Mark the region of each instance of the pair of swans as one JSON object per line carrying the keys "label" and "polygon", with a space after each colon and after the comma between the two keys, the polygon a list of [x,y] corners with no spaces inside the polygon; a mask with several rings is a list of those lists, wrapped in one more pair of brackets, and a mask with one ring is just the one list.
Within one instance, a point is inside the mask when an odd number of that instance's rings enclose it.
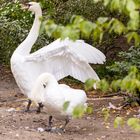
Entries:
{"label": "pair of swans", "polygon": [[[91,67],[88,63],[99,64],[103,64],[105,61],[105,57],[103,53],[97,49],[86,43],[82,40],[78,40],[74,42],[68,38],[64,40],[58,39],[46,46],[33,53],[30,53],[32,47],[36,41],[39,34],[40,27],[41,23],[40,18],[42,15],[42,11],[40,6],[39,3],[34,2],[30,2],[27,7],[28,10],[33,12],[35,13],[35,17],[33,25],[27,37],[26,38],[18,47],[14,52],[11,58],[11,69],[15,79],[19,87],[23,94],[30,98],[27,108],[28,111],[31,103],[31,100],[34,100],[33,96],[31,97],[32,90],[36,86],[35,82],[39,76],[46,72],[51,74],[55,77],[57,81],[69,75],[80,81],[84,82],[88,79],[91,78],[96,80],[100,80],[96,73]],[[45,92],[40,89],[37,94],[39,99],[41,92]],[[43,98],[39,104],[39,110],[37,111],[40,111],[40,107],[42,106]],[[77,98],[80,96],[76,95],[75,97]],[[66,95],[69,96],[70,94]],[[55,95],[54,98],[55,100]]]}

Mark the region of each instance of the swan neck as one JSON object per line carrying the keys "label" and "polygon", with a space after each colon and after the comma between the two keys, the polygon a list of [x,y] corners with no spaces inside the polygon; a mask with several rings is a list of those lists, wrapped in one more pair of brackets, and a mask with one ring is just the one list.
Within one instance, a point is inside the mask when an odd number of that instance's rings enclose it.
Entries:
{"label": "swan neck", "polygon": [[25,40],[21,43],[17,49],[18,53],[22,53],[22,55],[28,55],[30,52],[32,47],[36,41],[39,35],[39,33],[41,22],[40,18],[42,17],[42,11],[40,10],[36,13],[35,14],[35,18],[31,29],[28,35]]}

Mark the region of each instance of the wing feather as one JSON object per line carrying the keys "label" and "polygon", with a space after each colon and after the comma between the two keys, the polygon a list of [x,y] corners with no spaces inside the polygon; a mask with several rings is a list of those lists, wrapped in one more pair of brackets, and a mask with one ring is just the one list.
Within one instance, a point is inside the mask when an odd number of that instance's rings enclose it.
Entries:
{"label": "wing feather", "polygon": [[82,40],[79,40],[73,41],[69,39],[65,39],[64,42],[65,44],[69,44],[70,49],[71,49],[78,54],[84,57],[86,58],[84,59],[86,59],[88,63],[98,64],[102,64],[106,61],[106,57],[105,56],[101,51],[90,45],[86,43]]}
{"label": "wing feather", "polygon": [[65,43],[60,42],[60,47],[49,49],[46,51],[39,51],[42,53],[37,53],[37,52],[26,57],[25,60],[28,64],[28,62],[33,63],[33,65],[37,65],[36,69],[34,69],[34,71],[39,71],[37,72],[38,76],[42,73],[45,72],[53,73],[51,74],[55,75],[56,79],[59,80],[69,75],[83,82],[85,82],[87,79],[92,78],[98,80],[99,80],[99,78],[95,72],[90,66],[84,57],[83,57],[72,50],[71,51],[70,47],[65,46]]}
{"label": "wing feather", "polygon": [[[106,57],[105,56],[101,51],[90,45],[86,43],[82,40],[79,40],[73,41],[67,38],[68,39],[62,40],[58,39],[53,42],[50,44],[42,48],[29,56],[30,57],[35,58],[36,60],[37,55],[39,59],[41,53],[42,56],[44,55],[44,57],[41,57],[43,59],[46,55],[46,53],[51,52],[51,51],[55,53],[55,50],[56,52],[58,48],[60,49],[64,47],[69,47],[69,49],[70,49],[77,54],[81,55],[83,57],[87,60],[88,63],[98,64],[102,64],[106,61]],[[48,53],[47,55],[49,55]],[[51,53],[50,54],[51,56]]]}

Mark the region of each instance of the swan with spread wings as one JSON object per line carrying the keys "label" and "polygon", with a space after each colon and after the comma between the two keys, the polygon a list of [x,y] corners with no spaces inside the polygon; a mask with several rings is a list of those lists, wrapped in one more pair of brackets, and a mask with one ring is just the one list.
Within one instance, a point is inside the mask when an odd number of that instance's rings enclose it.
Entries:
{"label": "swan with spread wings", "polygon": [[[20,44],[14,52],[11,58],[11,69],[18,86],[24,95],[29,96],[35,80],[39,77],[38,76],[45,72],[47,72],[53,74],[57,80],[59,80],[69,75],[83,82],[90,78],[97,80],[99,80],[99,77],[89,64],[89,63],[98,64],[103,64],[105,61],[105,57],[103,53],[97,49],[81,40],[79,40],[73,41],[67,38],[63,40],[59,39],[58,39],[46,46],[33,53],[31,53],[31,49],[34,44],[36,41],[39,34],[41,23],[40,17],[42,16],[42,11],[39,3],[35,2],[29,2],[26,6],[26,8],[34,13],[35,13],[35,17],[34,22],[30,31],[28,35],[24,41]],[[31,103],[31,102],[30,99],[27,108],[28,111]]]}

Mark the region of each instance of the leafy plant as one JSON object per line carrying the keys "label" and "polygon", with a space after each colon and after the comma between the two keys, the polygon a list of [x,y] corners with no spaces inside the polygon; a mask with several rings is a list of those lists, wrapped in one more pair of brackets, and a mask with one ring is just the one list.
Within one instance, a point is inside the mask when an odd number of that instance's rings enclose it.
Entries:
{"label": "leafy plant", "polygon": [[[27,35],[32,25],[33,19],[33,15],[29,12],[23,11],[21,8],[20,2],[19,1],[7,2],[9,1],[4,1],[0,7],[0,44],[1,42],[0,49],[0,63],[2,64],[9,65],[10,61],[11,60],[9,60],[13,52],[16,48],[23,40]],[[37,47],[34,49],[41,48],[39,47],[45,45],[46,41],[46,35],[42,35],[38,40],[35,46]]]}
{"label": "leafy plant", "polygon": [[118,128],[119,126],[123,126],[125,122],[124,119],[125,118],[120,117],[116,117],[114,121],[114,128]]}
{"label": "leafy plant", "polygon": [[84,115],[85,111],[85,107],[82,105],[78,105],[74,108],[73,113],[73,117],[76,118],[80,118]]}
{"label": "leafy plant", "polygon": [[131,66],[136,66],[138,70],[139,68],[140,70],[140,65],[139,61],[140,57],[140,48],[138,47],[131,47],[128,51],[124,52],[121,52],[119,53],[120,61],[115,62],[115,63],[110,66],[107,66],[107,71],[108,69],[109,73],[111,73],[114,78],[122,78],[120,77],[125,76],[127,75],[129,70]]}
{"label": "leafy plant", "polygon": [[[92,0],[97,4],[98,2],[101,6],[101,2],[103,2],[103,6],[109,9],[112,13],[115,12],[119,12],[117,19],[115,16],[110,18],[110,13],[106,16],[97,18],[97,19],[94,23],[92,20],[92,22],[86,19],[81,16],[76,16],[70,20],[70,24],[69,24],[62,28],[60,28],[61,30],[61,34],[63,34],[63,38],[69,37],[75,40],[78,37],[90,38],[94,40],[94,41],[98,41],[101,43],[103,39],[104,34],[107,32],[111,34],[116,33],[114,34],[120,35],[124,35],[127,39],[129,43],[134,39],[135,43],[136,46],[140,44],[140,38],[138,33],[139,25],[139,12],[137,11],[140,7],[140,5],[139,1],[135,0],[136,1],[130,0],[131,1],[121,0],[107,0],[109,1],[103,0]],[[76,28],[78,31],[74,33],[75,37],[73,35],[69,36],[70,32],[74,32]],[[71,30],[67,31],[67,27],[71,28],[69,29]],[[79,36],[79,31],[81,34],[81,36]],[[127,20],[125,20],[126,18],[124,17],[127,17]],[[62,37],[62,35],[58,36],[61,37]],[[52,36],[55,37],[59,37],[57,36]],[[58,25],[56,26],[60,26],[62,25]],[[93,3],[92,3],[93,5],[95,4]],[[67,34],[65,33],[66,31],[67,33]],[[103,14],[106,15],[108,14]]]}
{"label": "leafy plant", "polygon": [[140,119],[136,118],[129,118],[127,121],[127,125],[131,127],[132,129],[136,131],[140,131]]}
{"label": "leafy plant", "polygon": [[110,109],[106,108],[102,108],[102,113],[104,117],[104,118],[105,123],[108,119],[110,115]]}
{"label": "leafy plant", "polygon": [[116,117],[114,121],[114,128],[118,128],[120,126],[124,126],[125,123],[131,128],[135,131],[136,131],[140,132],[140,119],[136,118],[130,118],[126,120],[122,117]]}

